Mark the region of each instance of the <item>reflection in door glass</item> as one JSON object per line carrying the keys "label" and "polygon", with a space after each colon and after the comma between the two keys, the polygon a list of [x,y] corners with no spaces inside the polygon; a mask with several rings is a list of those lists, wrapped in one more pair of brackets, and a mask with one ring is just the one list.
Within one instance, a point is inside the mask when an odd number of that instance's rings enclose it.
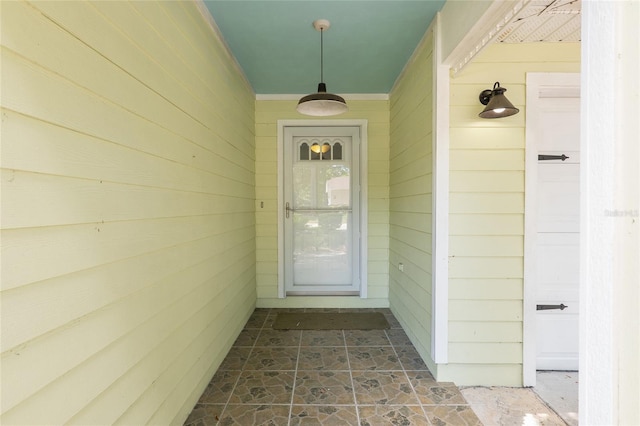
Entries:
{"label": "reflection in door glass", "polygon": [[352,279],[351,260],[349,255],[351,251],[350,244],[350,212],[327,212],[301,213],[297,212],[294,216],[294,245],[295,249],[293,254],[294,270],[294,279],[297,285],[315,285],[322,283],[333,285],[349,285]]}
{"label": "reflection in door glass", "polygon": [[345,165],[317,162],[298,162],[293,167],[294,171],[293,176],[293,186],[295,190],[293,193],[293,209],[344,208],[348,208],[351,204],[351,183],[350,168]]}

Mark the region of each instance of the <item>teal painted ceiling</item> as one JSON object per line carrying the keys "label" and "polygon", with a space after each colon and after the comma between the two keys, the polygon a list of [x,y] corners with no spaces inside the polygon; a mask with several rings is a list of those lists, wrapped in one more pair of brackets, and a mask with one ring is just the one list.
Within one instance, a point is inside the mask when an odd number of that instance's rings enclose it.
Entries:
{"label": "teal painted ceiling", "polygon": [[315,92],[320,79],[320,34],[311,25],[315,19],[328,19],[332,25],[324,34],[324,78],[328,91],[339,94],[370,94],[389,93],[395,81],[445,0],[292,0],[286,1],[264,0],[204,0],[225,41],[257,94],[301,94]]}

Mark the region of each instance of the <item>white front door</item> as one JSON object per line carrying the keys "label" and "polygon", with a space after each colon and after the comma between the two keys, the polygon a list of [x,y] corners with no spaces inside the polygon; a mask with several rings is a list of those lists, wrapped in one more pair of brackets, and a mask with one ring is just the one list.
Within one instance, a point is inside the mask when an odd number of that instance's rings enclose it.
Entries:
{"label": "white front door", "polygon": [[579,80],[575,86],[541,87],[534,105],[536,118],[527,124],[534,128],[537,182],[535,251],[536,321],[536,370],[577,370],[579,349],[579,255],[580,235],[579,231],[580,191],[580,111]]}
{"label": "white front door", "polygon": [[284,257],[285,291],[287,295],[360,295],[360,228],[359,127],[284,127]]}

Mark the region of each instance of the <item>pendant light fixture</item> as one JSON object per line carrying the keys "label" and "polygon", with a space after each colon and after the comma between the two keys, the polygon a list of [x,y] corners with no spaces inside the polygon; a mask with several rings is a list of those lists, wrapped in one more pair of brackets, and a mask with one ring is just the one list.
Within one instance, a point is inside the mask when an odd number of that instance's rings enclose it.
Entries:
{"label": "pendant light fixture", "polygon": [[329,116],[341,114],[349,110],[344,99],[336,94],[327,93],[326,85],[323,78],[323,32],[327,30],[330,26],[330,22],[324,19],[320,19],[313,22],[314,28],[320,32],[320,55],[320,81],[317,92],[303,97],[300,99],[296,109],[299,113],[312,116]]}
{"label": "pendant light fixture", "polygon": [[480,103],[486,106],[483,111],[479,113],[479,117],[484,118],[499,118],[506,117],[517,114],[519,111],[504,95],[504,93],[507,89],[500,87],[500,83],[496,82],[494,85],[492,90],[488,89],[481,92],[479,96]]}

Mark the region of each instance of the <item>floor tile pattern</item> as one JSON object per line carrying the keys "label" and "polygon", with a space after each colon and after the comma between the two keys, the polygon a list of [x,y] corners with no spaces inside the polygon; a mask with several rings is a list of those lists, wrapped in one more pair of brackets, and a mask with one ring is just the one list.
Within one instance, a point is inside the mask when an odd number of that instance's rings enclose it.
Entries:
{"label": "floor tile pattern", "polygon": [[[278,312],[292,310],[256,309],[186,421],[184,426],[237,425],[243,426],[266,425],[282,426],[307,425],[355,425],[366,426],[389,425],[426,425],[431,426],[460,425],[482,425],[455,384],[436,382],[410,341],[389,309],[375,309],[385,314],[391,327],[387,330],[309,330],[293,331],[273,330],[271,326]],[[363,310],[335,309],[334,312],[360,312]]]}

